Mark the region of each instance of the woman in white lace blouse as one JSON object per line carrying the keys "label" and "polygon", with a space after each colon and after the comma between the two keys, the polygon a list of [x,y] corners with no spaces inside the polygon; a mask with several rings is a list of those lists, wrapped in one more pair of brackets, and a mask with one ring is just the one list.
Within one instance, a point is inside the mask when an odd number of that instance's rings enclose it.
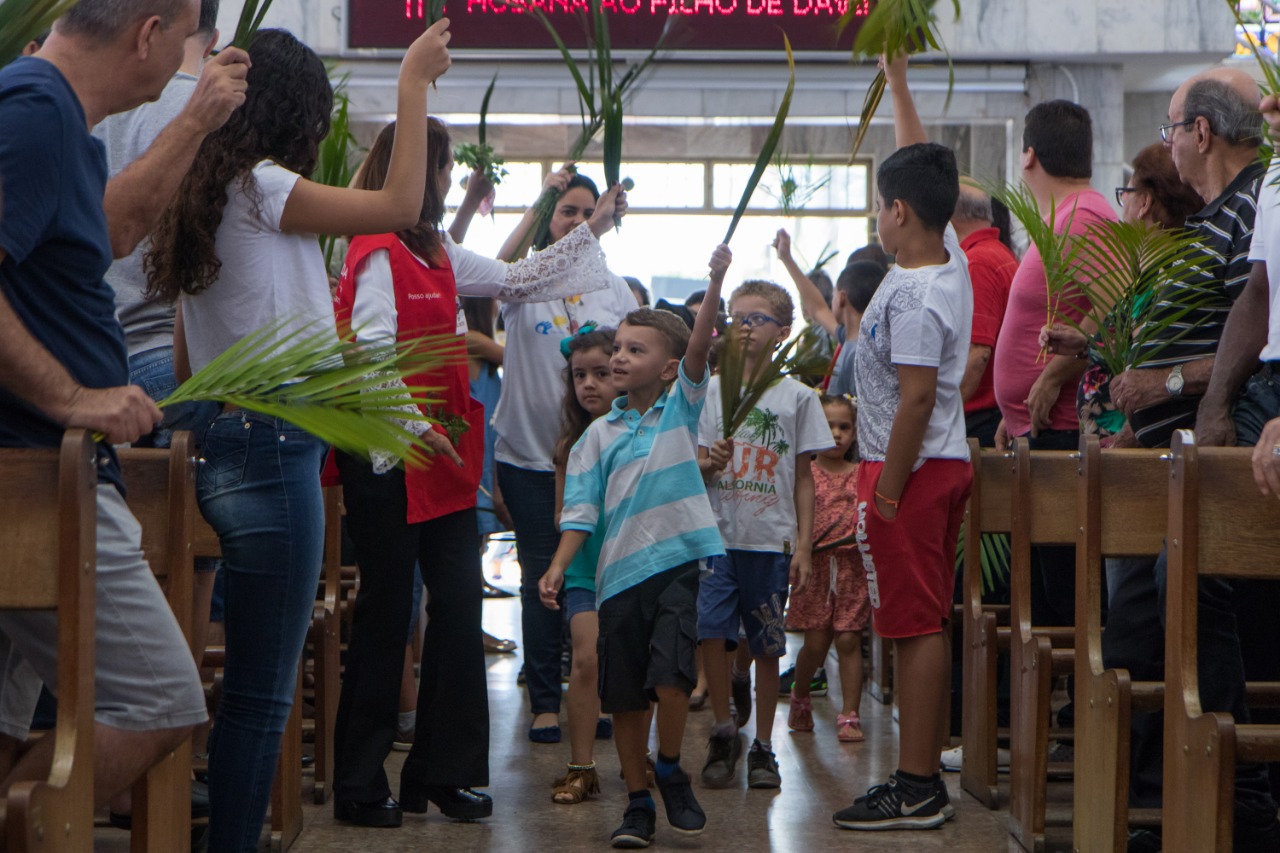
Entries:
{"label": "woman in white lace blouse", "polygon": [[[597,236],[612,227],[614,213],[626,210],[618,188],[604,195],[593,216],[549,250],[510,265],[460,248],[440,227],[453,164],[447,128],[433,117],[428,124],[429,173],[419,223],[405,231],[353,239],[334,301],[340,327],[349,326],[359,341],[386,343],[429,335],[457,335],[457,357],[437,370],[408,379],[410,386],[435,388],[423,409],[441,422],[434,431],[453,445],[425,466],[403,465],[389,453],[375,452],[371,461],[338,452],[348,523],[361,572],[335,734],[335,817],[361,825],[398,826],[403,811],[426,812],[429,801],[455,819],[478,819],[492,814],[491,798],[472,789],[488,785],[488,713],[481,622],[482,589],[475,505],[483,458],[484,407],[470,395],[464,339],[467,327],[458,296],[486,296],[512,302],[548,301],[603,287],[605,267]],[[392,798],[383,765],[395,737],[403,648],[408,629],[415,564],[422,575],[428,598],[428,618],[422,658],[415,739],[402,770],[398,806]],[[379,190],[385,182],[396,128],[392,123],[377,138],[357,182],[362,189]]]}

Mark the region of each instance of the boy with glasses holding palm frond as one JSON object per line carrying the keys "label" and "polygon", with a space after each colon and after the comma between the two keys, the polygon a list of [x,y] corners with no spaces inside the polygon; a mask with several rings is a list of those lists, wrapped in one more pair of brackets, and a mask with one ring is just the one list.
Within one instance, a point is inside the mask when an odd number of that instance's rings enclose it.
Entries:
{"label": "boy with glasses holding palm frond", "polygon": [[[700,465],[709,488],[727,553],[711,560],[698,592],[698,634],[715,719],[701,780],[706,787],[723,788],[732,785],[743,744],[736,721],[730,714],[730,665],[727,653],[736,650],[741,626],[757,670],[757,734],[748,755],[748,786],[755,788],[779,788],[781,779],[770,741],[778,698],[779,660],[786,652],[784,617],[789,584],[804,588],[810,573],[815,492],[810,467],[811,455],[834,443],[817,394],[796,380],[773,373],[764,363],[790,334],[795,309],[787,292],[772,282],[748,281],[734,291],[729,301],[730,323],[741,331],[727,338],[720,363],[739,360],[743,369],[711,378],[709,400],[722,402],[722,381],[729,373],[750,378],[777,376],[739,425],[726,425],[723,404],[705,407],[699,427]],[[737,720],[745,722],[750,701],[738,709]],[[734,678],[744,682],[746,673],[734,673]]]}

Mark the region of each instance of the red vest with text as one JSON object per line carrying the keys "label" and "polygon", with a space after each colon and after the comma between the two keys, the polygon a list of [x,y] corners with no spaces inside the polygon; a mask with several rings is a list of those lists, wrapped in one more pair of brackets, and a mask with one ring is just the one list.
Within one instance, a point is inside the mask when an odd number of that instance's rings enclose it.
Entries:
{"label": "red vest with text", "polygon": [[[483,405],[471,397],[465,346],[465,323],[461,317],[453,271],[442,249],[441,267],[429,267],[403,245],[395,234],[356,237],[351,242],[335,297],[335,305],[339,334],[348,335],[357,286],[356,272],[371,253],[382,248],[389,252],[397,313],[397,338],[401,342],[428,335],[458,334],[456,350],[439,369],[404,377],[409,386],[431,388],[430,398],[434,403],[423,411],[442,420],[460,416],[468,427],[457,442],[457,451],[465,463],[463,469],[444,456],[433,456],[425,467],[406,463],[407,523],[418,523],[474,507],[483,467],[485,421]],[[435,430],[444,434],[443,427],[436,425]]]}

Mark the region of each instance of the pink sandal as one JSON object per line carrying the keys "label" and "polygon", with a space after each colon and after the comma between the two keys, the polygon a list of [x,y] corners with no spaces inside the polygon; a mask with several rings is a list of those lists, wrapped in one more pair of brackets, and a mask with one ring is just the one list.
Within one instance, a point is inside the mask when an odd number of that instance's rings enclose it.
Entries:
{"label": "pink sandal", "polygon": [[840,714],[837,718],[837,732],[838,740],[842,742],[860,742],[866,740],[860,728],[860,719],[857,713],[848,715]]}
{"label": "pink sandal", "polygon": [[788,724],[791,730],[799,732],[812,732],[814,728],[811,697],[800,697],[796,696],[793,689],[790,698],[791,703]]}

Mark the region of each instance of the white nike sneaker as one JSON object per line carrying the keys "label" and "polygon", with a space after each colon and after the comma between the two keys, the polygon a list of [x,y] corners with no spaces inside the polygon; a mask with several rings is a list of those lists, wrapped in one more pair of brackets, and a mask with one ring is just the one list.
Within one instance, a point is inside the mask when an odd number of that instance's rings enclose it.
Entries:
{"label": "white nike sneaker", "polygon": [[[940,765],[942,770],[948,772],[960,772],[963,761],[963,745],[941,752]],[[997,751],[997,771],[1002,772],[1008,772],[1010,761],[1010,753],[1008,749],[1000,748]]]}

